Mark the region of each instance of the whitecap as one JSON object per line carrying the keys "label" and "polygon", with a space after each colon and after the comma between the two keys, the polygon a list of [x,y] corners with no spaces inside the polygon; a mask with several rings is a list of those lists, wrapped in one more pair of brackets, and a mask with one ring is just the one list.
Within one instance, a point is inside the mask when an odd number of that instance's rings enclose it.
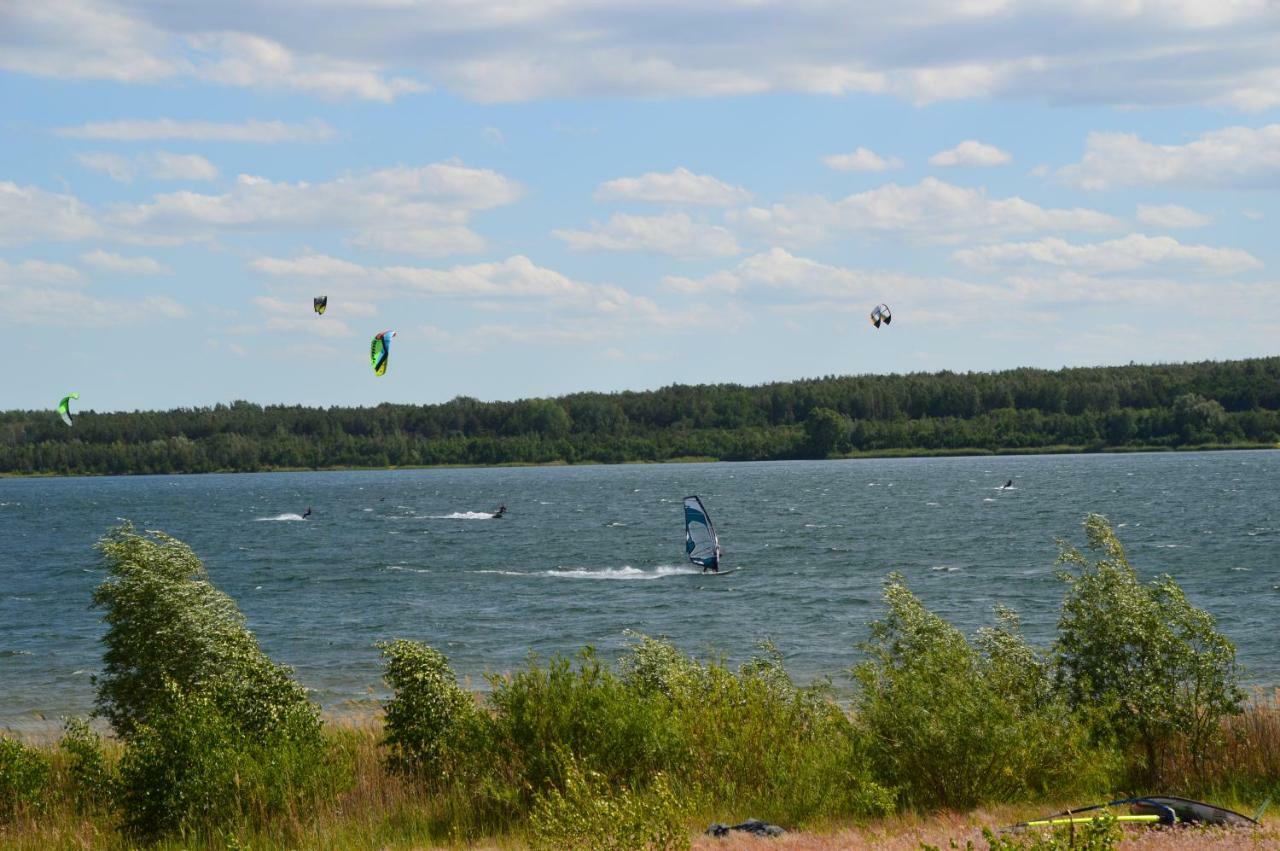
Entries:
{"label": "whitecap", "polygon": [[938,572],[947,572],[947,573],[960,571],[962,568],[958,566],[948,565],[935,565],[930,568],[931,571]]}
{"label": "whitecap", "polygon": [[399,571],[425,574],[432,572],[428,569],[424,568],[418,568],[406,565],[388,565],[383,569],[387,571]]}
{"label": "whitecap", "polygon": [[449,519],[472,520],[489,520],[494,519],[492,512],[483,512],[467,511],[465,512],[455,512],[445,515],[429,515],[429,519]]}
{"label": "whitecap", "polygon": [[286,513],[271,517],[260,517],[254,519],[258,522],[269,521],[303,521],[307,518],[295,513]]}
{"label": "whitecap", "polygon": [[618,568],[609,567],[594,569],[582,568],[544,570],[543,575],[560,578],[581,579],[624,580],[651,580],[678,575],[697,574],[701,572],[697,567],[659,566],[651,571],[644,570],[628,565]]}

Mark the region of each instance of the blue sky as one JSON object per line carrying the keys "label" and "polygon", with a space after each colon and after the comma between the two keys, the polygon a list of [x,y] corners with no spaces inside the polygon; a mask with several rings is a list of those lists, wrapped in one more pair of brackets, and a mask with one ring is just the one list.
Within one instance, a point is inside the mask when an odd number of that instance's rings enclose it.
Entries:
{"label": "blue sky", "polygon": [[[493,400],[722,381],[750,384],[820,375],[1217,359],[1276,354],[1279,337],[1280,11],[1270,0],[1068,1],[981,0],[676,2],[319,0],[196,2],[50,0],[0,4],[0,359],[0,409],[47,407],[74,388],[84,409],[172,408],[234,400],[312,405],[440,402],[460,394]],[[367,362],[370,336],[397,329],[388,375],[376,379]],[[875,331],[866,315],[880,301],[893,306],[894,325]],[[325,317],[310,312],[316,294],[330,296]]]}

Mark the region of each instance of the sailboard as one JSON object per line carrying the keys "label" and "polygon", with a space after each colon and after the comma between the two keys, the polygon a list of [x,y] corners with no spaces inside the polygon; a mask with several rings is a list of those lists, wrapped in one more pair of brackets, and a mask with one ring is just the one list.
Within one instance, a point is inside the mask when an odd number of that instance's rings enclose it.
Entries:
{"label": "sailboard", "polygon": [[683,499],[685,515],[686,545],[686,553],[691,563],[705,569],[718,570],[721,556],[721,550],[717,534],[709,516],[699,497],[695,495]]}
{"label": "sailboard", "polygon": [[1260,823],[1255,819],[1217,805],[1174,796],[1140,796],[1065,811],[1039,819],[1019,823],[1011,828],[1046,827],[1087,823],[1098,817],[1097,813],[1106,808],[1128,805],[1131,813],[1114,816],[1117,822],[1171,825],[1180,824],[1204,824],[1222,827],[1257,827]]}

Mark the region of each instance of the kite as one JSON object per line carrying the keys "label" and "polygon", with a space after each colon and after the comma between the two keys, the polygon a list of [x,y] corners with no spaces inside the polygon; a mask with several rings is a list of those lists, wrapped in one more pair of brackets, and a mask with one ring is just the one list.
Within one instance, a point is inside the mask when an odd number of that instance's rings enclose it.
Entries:
{"label": "kite", "polygon": [[882,303],[876,306],[870,314],[870,320],[877,329],[883,324],[888,325],[891,323],[892,315],[890,309],[887,304]]}
{"label": "kite", "polygon": [[316,313],[322,315],[324,314],[327,307],[327,296],[321,296],[313,298],[313,308]]}
{"label": "kite", "polygon": [[386,330],[375,335],[371,342],[370,355],[371,365],[376,376],[381,376],[385,374],[388,366],[390,342],[395,337],[397,332],[393,330]]}
{"label": "kite", "polygon": [[78,392],[73,392],[61,399],[57,407],[58,412],[63,422],[68,426],[72,426],[73,422],[70,410],[70,400],[79,398]]}

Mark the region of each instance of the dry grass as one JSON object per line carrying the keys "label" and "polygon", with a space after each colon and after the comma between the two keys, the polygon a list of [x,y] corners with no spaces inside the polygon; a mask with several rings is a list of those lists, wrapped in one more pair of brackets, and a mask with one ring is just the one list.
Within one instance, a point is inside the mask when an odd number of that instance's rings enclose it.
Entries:
{"label": "dry grass", "polygon": [[[317,810],[280,819],[270,825],[244,826],[234,832],[234,839],[247,848],[389,849],[478,848],[512,851],[528,846],[519,830],[490,837],[450,835],[447,824],[466,823],[467,800],[443,797],[384,769],[379,741],[382,733],[379,715],[372,711],[327,718],[326,734],[351,782],[344,792]],[[976,849],[986,849],[982,827],[994,828],[1082,802],[1066,801],[1047,804],[1023,804],[925,816],[906,813],[864,825],[838,823],[769,840],[736,834],[722,840],[693,833],[693,849],[774,849],[778,851],[833,851],[837,849],[876,849],[880,851],[920,851],[923,842],[947,850],[954,839],[961,848],[971,839]],[[1225,743],[1211,756],[1209,799],[1249,813],[1280,779],[1280,693],[1257,697],[1244,714],[1227,721]],[[43,813],[28,812],[0,829],[0,848],[18,851],[127,848],[110,816],[78,813],[66,797],[56,793]],[[1280,849],[1280,827],[1267,827],[1255,832],[1188,829],[1131,829],[1121,848],[1184,851],[1195,849]],[[162,843],[159,848],[227,848],[229,836],[194,843],[189,840]],[[700,814],[692,833],[714,820],[731,822],[747,818],[753,813],[716,812]],[[44,744],[53,761],[55,789],[65,786],[65,759],[50,742]],[[1191,769],[1174,755],[1167,767],[1173,772]],[[120,744],[108,741],[108,759],[119,759]]]}

